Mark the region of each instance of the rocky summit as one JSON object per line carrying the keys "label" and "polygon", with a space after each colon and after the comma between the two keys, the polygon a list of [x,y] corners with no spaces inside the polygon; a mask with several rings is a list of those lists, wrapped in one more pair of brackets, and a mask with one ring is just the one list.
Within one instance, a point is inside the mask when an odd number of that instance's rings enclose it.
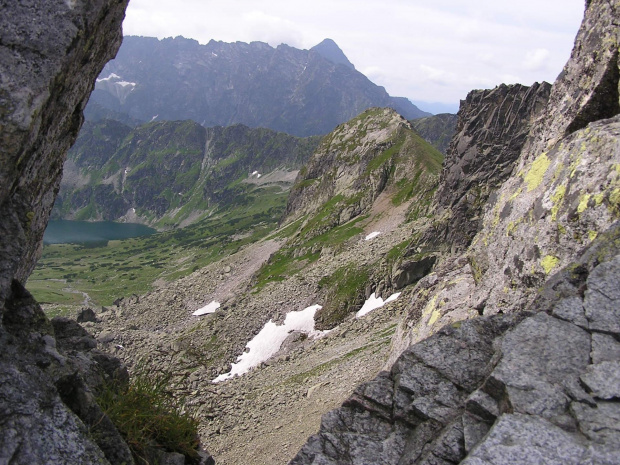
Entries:
{"label": "rocky summit", "polygon": [[179,37],[160,40],[154,38],[129,36],[125,38],[117,57],[107,65],[97,81],[96,89],[89,103],[88,115],[119,119],[119,115],[147,122],[154,120],[181,120],[190,119],[204,126],[226,126],[239,123],[252,127],[266,127],[273,130],[299,136],[323,135],[370,107],[391,107],[410,119],[431,115],[420,110],[407,99],[392,97],[381,87],[374,84],[354,67],[335,43],[327,39],[309,50],[301,50],[282,44],[274,48],[263,42],[241,43],[228,43],[213,41],[203,45],[194,40]]}
{"label": "rocky summit", "polygon": [[[620,156],[619,39],[620,0],[589,0],[571,58],[556,82],[472,91],[462,103],[445,157],[422,134],[442,148],[452,123],[445,116],[416,126],[392,109],[372,107],[338,121],[313,149],[293,137],[240,126],[205,129],[192,113],[181,121],[138,121],[156,114],[143,94],[148,70],[119,60],[100,73],[119,48],[125,1],[66,1],[7,4],[0,13],[3,112],[0,181],[0,424],[0,463],[134,463],[215,463],[199,446],[195,430],[220,465],[263,464],[617,464],[620,453],[620,222]],[[167,192],[130,204],[150,184],[167,182],[184,195],[193,190],[212,203],[228,188],[262,188],[258,174],[248,170],[257,160],[266,171],[293,162],[298,175],[285,177],[291,193],[267,215],[252,209],[242,195],[234,205],[259,223],[240,226],[239,217],[224,217],[228,239],[200,223],[148,241],[164,243],[179,267],[138,295],[118,295],[113,304],[81,309],[76,318],[49,318],[25,287],[39,253],[42,235],[60,185],[61,167],[82,123],[82,111],[99,75],[99,89],[113,105],[90,110],[101,115],[119,115],[131,99],[144,114],[125,114],[122,120],[91,122],[70,156],[60,211],[69,205],[81,212],[107,188],[120,198],[119,212],[141,208],[154,216],[184,207]],[[135,386],[143,372],[155,374],[168,402],[177,399],[195,417],[185,454],[149,442],[137,457],[134,444],[104,410],[106,386]],[[126,45],[139,51],[146,43],[191,82],[196,54],[208,51],[212,61],[234,49],[218,42],[205,46],[181,38],[162,41],[133,38]],[[288,46],[238,45],[306,63],[315,73],[326,69],[349,87],[359,78],[332,41],[302,55]],[[222,247],[191,268],[180,252],[190,239],[195,249]],[[172,109],[181,112],[187,100],[178,95]],[[108,249],[105,266],[120,266]],[[304,130],[317,119],[310,106]],[[129,280],[140,264],[126,262]],[[273,166],[269,150],[283,155]],[[199,180],[186,192],[183,181]],[[175,55],[169,45],[188,52]],[[101,202],[115,211],[114,201]]]}

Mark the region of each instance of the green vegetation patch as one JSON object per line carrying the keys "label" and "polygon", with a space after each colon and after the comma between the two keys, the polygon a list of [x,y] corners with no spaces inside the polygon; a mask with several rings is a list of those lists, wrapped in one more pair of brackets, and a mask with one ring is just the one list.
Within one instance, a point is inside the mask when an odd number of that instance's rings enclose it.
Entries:
{"label": "green vegetation patch", "polygon": [[128,444],[137,463],[148,463],[148,448],[160,448],[170,452],[180,453],[197,461],[199,457],[197,449],[199,443],[198,434],[198,421],[186,412],[182,402],[174,398],[167,390],[168,378],[149,374],[145,371],[136,375],[128,385],[108,385],[97,398],[98,403],[114,424]]}
{"label": "green vegetation patch", "polygon": [[[275,188],[271,189],[259,189],[246,192],[243,203],[232,206],[222,213],[216,213],[188,227],[175,229],[149,236],[119,241],[111,241],[96,245],[62,244],[44,245],[42,256],[28,282],[27,287],[38,301],[53,304],[77,304],[84,298],[79,292],[87,293],[95,305],[109,305],[118,298],[135,294],[141,295],[151,290],[152,283],[158,279],[170,281],[183,277],[272,233],[285,210],[286,194]],[[71,287],[70,291],[62,290]]]}
{"label": "green vegetation patch", "polygon": [[365,288],[370,275],[368,267],[356,267],[352,265],[348,265],[338,269],[331,275],[322,279],[319,283],[320,286],[327,289],[323,307],[316,313],[317,328],[322,329],[329,329],[339,324],[353,311],[360,307],[363,303],[365,299]]}

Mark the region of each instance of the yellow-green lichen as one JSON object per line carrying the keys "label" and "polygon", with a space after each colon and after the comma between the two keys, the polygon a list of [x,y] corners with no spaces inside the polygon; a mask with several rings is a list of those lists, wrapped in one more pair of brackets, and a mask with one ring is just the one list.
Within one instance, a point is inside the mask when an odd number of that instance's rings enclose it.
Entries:
{"label": "yellow-green lichen", "polygon": [[558,226],[558,231],[562,234],[566,234],[566,229],[563,225],[558,223],[557,228]]}
{"label": "yellow-green lichen", "polygon": [[564,198],[566,191],[566,185],[561,185],[556,188],[555,193],[551,197],[553,204],[551,211],[551,217],[552,221],[556,221],[559,210]]}
{"label": "yellow-green lichen", "polygon": [[570,172],[569,177],[572,178],[573,178],[576,173],[578,165],[581,163],[582,159],[582,155],[579,155],[571,164],[569,168]]}
{"label": "yellow-green lichen", "polygon": [[600,206],[604,200],[605,195],[604,193],[600,193],[593,196],[593,197],[596,203],[596,206]]}
{"label": "yellow-green lichen", "polygon": [[434,311],[436,307],[436,303],[438,296],[436,295],[434,296],[433,296],[426,306],[424,312],[422,312],[426,315],[430,314]]}
{"label": "yellow-green lichen", "polygon": [[484,273],[483,268],[478,265],[473,256],[469,256],[469,261],[470,267],[474,281],[477,285],[480,282]]}
{"label": "yellow-green lichen", "polygon": [[542,182],[544,176],[551,163],[550,159],[547,156],[546,152],[537,157],[533,162],[531,167],[527,174],[525,175],[524,180],[528,186],[528,192],[529,192],[537,188]]}
{"label": "yellow-green lichen", "polygon": [[499,223],[500,221],[500,213],[502,209],[503,209],[505,205],[504,200],[504,193],[502,193],[499,199],[495,205],[493,213],[494,215],[492,225],[494,229]]}
{"label": "yellow-green lichen", "polygon": [[579,206],[578,204],[577,211],[578,213],[582,213],[587,209],[589,200],[591,196],[591,194],[584,194],[580,199]]}
{"label": "yellow-green lichen", "polygon": [[429,327],[430,326],[434,324],[439,318],[441,315],[442,314],[438,311],[440,310],[434,310],[428,322]]}
{"label": "yellow-green lichen", "polygon": [[559,179],[564,168],[564,166],[562,163],[558,163],[553,175],[552,180],[552,182],[554,182],[558,179]]}
{"label": "yellow-green lichen", "polygon": [[521,194],[522,190],[522,188],[518,188],[516,192],[511,195],[510,200],[513,200]]}
{"label": "yellow-green lichen", "polygon": [[598,232],[593,230],[589,230],[588,235],[588,236],[590,240],[591,241],[595,240],[598,235]]}
{"label": "yellow-green lichen", "polygon": [[506,236],[511,236],[516,229],[519,224],[523,222],[523,217],[520,217],[520,218],[513,222],[514,221],[509,222],[506,229]]}
{"label": "yellow-green lichen", "polygon": [[615,188],[611,193],[609,197],[610,204],[613,206],[617,206],[620,205],[620,188]]}
{"label": "yellow-green lichen", "polygon": [[556,267],[559,262],[560,261],[558,257],[551,255],[546,255],[548,256],[543,257],[541,261],[541,265],[544,270],[546,274],[548,274]]}

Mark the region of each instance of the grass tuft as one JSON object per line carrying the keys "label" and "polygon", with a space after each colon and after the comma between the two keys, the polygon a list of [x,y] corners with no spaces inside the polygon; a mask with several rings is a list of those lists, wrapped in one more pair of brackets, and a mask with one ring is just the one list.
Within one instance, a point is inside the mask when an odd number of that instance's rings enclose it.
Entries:
{"label": "grass tuft", "polygon": [[183,410],[183,403],[171,396],[167,389],[168,377],[142,373],[136,375],[128,385],[108,385],[98,397],[98,403],[115,425],[128,444],[137,463],[146,464],[150,463],[148,449],[159,448],[171,452],[178,452],[192,459],[198,459],[198,421]]}

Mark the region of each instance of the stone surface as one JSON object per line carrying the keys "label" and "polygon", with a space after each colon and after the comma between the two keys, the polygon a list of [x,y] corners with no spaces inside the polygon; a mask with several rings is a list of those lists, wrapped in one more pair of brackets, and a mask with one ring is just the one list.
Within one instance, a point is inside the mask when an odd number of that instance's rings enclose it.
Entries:
{"label": "stone surface", "polygon": [[[43,234],[58,187],[66,151],[73,142],[82,123],[82,112],[97,76],[106,62],[116,53],[122,38],[121,24],[127,2],[122,0],[66,1],[60,0],[3,3],[0,15],[0,132],[0,314],[2,321],[0,328],[0,421],[3,433],[0,437],[0,462],[17,464],[54,463],[88,464],[97,463],[134,463],[129,450],[114,427],[97,405],[90,388],[83,378],[97,371],[97,362],[85,355],[97,344],[73,321],[51,325],[39,306],[23,286],[35,264]],[[105,375],[91,376],[95,384]]]}
{"label": "stone surface", "polygon": [[597,364],[606,361],[611,361],[620,360],[620,342],[610,335],[598,333],[594,333],[592,336],[592,351],[591,353],[592,363]]}
{"label": "stone surface", "polygon": [[586,316],[590,323],[590,327],[594,330],[610,332],[620,336],[620,288],[618,284],[620,281],[620,271],[618,267],[620,263],[620,256],[615,258],[612,262],[600,266],[588,277],[588,288],[585,299],[584,304],[586,311]]}
{"label": "stone surface", "polygon": [[593,365],[588,365],[586,373],[579,377],[595,398],[606,399],[620,399],[620,359],[613,361],[606,361]]}
{"label": "stone surface", "polygon": [[78,323],[89,322],[96,322],[97,320],[95,313],[91,308],[85,308],[81,309],[77,316],[76,320]]}
{"label": "stone surface", "polygon": [[480,217],[487,199],[511,174],[533,122],[540,114],[548,101],[551,85],[544,82],[530,87],[519,85],[501,85],[491,90],[476,90],[470,92],[460,106],[455,135],[446,155],[437,192],[434,199],[437,206],[435,225],[425,232],[421,241],[426,247],[456,249],[467,247],[480,228]]}
{"label": "stone surface", "polygon": [[535,465],[561,465],[570,464],[579,465],[583,463],[582,457],[585,453],[586,449],[574,436],[542,419],[520,414],[506,414],[494,426],[484,441],[471,451],[465,460],[459,463],[466,465],[492,465],[525,463]]}
{"label": "stone surface", "polygon": [[[587,248],[570,270],[580,269],[577,279],[573,271],[563,270],[547,283],[530,309],[536,313],[521,312],[469,320],[445,327],[432,336],[409,347],[395,362],[390,373],[385,373],[360,388],[341,408],[326,415],[318,434],[313,436],[290,463],[295,465],[328,463],[349,464],[382,463],[386,464],[459,463],[479,465],[521,463],[548,464],[614,463],[620,451],[619,359],[591,364],[591,353],[596,353],[598,359],[615,357],[613,346],[608,350],[601,348],[612,337],[600,334],[583,324],[584,295],[573,285],[615,274],[620,268],[620,223]],[[384,447],[388,438],[393,446],[390,455],[385,454]],[[591,302],[594,310],[607,305],[606,301]],[[580,312],[561,310],[567,306]],[[355,443],[355,455],[349,453]]]}

